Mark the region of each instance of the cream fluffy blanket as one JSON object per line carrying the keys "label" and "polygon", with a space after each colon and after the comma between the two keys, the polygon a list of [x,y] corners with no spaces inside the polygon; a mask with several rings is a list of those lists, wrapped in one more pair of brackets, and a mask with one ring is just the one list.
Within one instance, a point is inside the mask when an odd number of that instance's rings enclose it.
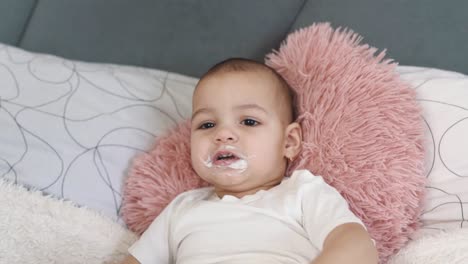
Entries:
{"label": "cream fluffy blanket", "polygon": [[58,263],[62,264],[73,263],[87,264],[102,263],[118,263],[125,255],[129,246],[136,240],[136,236],[117,223],[86,208],[79,208],[70,202],[60,200],[44,195],[38,191],[31,191],[19,186],[0,180],[0,263]]}
{"label": "cream fluffy blanket", "polygon": [[417,239],[411,242],[392,258],[388,264],[468,264],[468,228],[461,229],[457,229],[447,230],[429,234],[422,235]]}

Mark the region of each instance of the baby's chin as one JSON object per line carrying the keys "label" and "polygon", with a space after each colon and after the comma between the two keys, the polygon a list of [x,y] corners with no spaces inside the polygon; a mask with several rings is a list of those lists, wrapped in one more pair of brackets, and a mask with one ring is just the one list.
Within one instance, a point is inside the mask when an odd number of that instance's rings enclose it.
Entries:
{"label": "baby's chin", "polygon": [[247,180],[248,176],[245,170],[226,169],[220,170],[222,169],[212,169],[201,175],[199,174],[200,177],[212,185],[217,186],[224,187],[228,187],[237,186],[241,184]]}

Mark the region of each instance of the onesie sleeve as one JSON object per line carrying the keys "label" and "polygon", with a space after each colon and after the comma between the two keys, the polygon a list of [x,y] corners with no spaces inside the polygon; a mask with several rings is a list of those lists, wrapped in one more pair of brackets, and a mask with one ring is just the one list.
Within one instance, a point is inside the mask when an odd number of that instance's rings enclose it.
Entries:
{"label": "onesie sleeve", "polygon": [[323,244],[326,238],[331,231],[340,225],[347,223],[358,223],[365,227],[361,220],[350,210],[347,201],[342,197],[338,191],[329,185],[319,176],[315,176],[309,172],[306,182],[301,184],[302,186],[300,193],[302,196],[302,215],[303,225],[312,243],[321,251],[323,248]]}
{"label": "onesie sleeve", "polygon": [[172,202],[158,215],[148,228],[142,235],[127,251],[142,264],[151,264],[155,263],[162,264],[169,264],[171,261],[171,257],[169,245],[169,230],[170,226],[169,223],[173,205]]}

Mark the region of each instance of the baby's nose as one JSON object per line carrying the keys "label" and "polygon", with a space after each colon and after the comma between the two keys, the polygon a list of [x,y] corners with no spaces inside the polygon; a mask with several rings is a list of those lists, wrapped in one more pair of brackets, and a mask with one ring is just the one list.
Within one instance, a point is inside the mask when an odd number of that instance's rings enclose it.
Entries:
{"label": "baby's nose", "polygon": [[233,131],[227,128],[220,128],[217,133],[216,136],[216,141],[219,142],[232,142],[237,140],[237,137]]}

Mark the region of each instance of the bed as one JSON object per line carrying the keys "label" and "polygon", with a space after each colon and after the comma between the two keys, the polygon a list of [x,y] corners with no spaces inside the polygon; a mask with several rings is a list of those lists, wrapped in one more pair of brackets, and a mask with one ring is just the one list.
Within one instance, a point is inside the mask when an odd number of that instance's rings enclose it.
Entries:
{"label": "bed", "polygon": [[214,63],[229,57],[245,57],[264,62],[265,55],[277,48],[290,33],[318,22],[330,22],[332,26],[349,28],[363,36],[366,43],[386,52],[388,56],[398,62],[397,72],[417,91],[417,101],[422,105],[427,137],[426,176],[428,180],[425,208],[421,217],[422,227],[388,263],[468,263],[468,225],[465,212],[468,207],[468,96],[468,22],[465,15],[468,5],[467,1],[394,1],[280,0],[234,1],[144,0],[140,1],[2,0],[0,7],[0,263],[118,263],[138,236],[127,229],[120,215],[123,183],[132,159],[139,154],[147,151],[156,138],[191,114],[191,94],[199,76]]}

